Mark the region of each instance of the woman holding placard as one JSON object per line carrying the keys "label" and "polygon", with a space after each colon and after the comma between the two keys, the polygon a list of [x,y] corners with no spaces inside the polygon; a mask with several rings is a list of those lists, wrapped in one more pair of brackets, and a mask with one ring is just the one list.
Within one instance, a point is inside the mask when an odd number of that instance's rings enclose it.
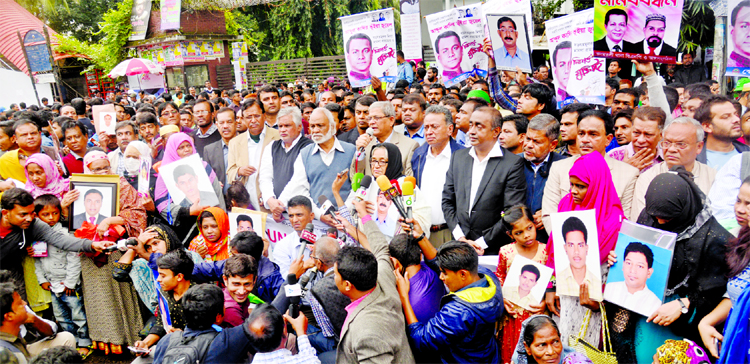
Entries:
{"label": "woman holding placard", "polygon": [[663,305],[646,320],[657,325],[647,325],[639,322],[636,328],[636,353],[638,362],[649,360],[658,346],[668,339],[678,339],[686,338],[700,343],[698,328],[699,321],[718,305],[727,287],[726,243],[733,237],[718,222],[712,215],[705,196],[692,180],[693,176],[682,167],[677,167],[669,172],[658,175],[650,184],[645,196],[646,205],[638,219],[639,224],[675,233],[677,237]]}
{"label": "woman holding placard", "polygon": [[[571,192],[564,196],[559,205],[558,212],[595,209],[599,256],[599,263],[601,264],[602,282],[606,282],[607,266],[607,257],[610,251],[614,250],[624,215],[621,203],[614,186],[610,170],[603,156],[596,151],[577,158],[569,172],[571,188]],[[596,347],[599,343],[601,328],[601,316],[599,312],[599,302],[590,299],[588,283],[580,284],[580,297],[566,296],[559,296],[553,291],[547,293],[546,301],[550,311],[560,316],[560,330],[565,341],[571,335],[579,332],[588,311],[592,311],[589,327],[583,339],[588,343]],[[547,245],[548,257],[546,266],[554,267],[554,249],[552,235]],[[592,287],[592,289],[601,289],[601,287]]]}

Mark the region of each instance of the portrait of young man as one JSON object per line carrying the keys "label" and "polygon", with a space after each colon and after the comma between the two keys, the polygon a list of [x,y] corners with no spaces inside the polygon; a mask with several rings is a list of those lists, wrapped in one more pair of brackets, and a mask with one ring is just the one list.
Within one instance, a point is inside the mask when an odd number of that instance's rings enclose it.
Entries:
{"label": "portrait of young man", "polygon": [[580,285],[587,283],[589,290],[589,297],[595,301],[602,301],[601,281],[601,277],[598,266],[590,267],[587,266],[587,257],[589,253],[589,247],[588,240],[589,236],[587,227],[581,219],[572,215],[566,219],[562,226],[562,234],[564,241],[564,251],[570,266],[562,267],[556,267],[557,271],[557,295],[580,296]]}
{"label": "portrait of young man", "polygon": [[623,281],[608,283],[605,288],[604,299],[632,311],[636,312],[645,316],[649,316],[660,307],[662,303],[661,299],[648,288],[647,282],[652,276],[654,272],[653,266],[654,260],[654,255],[652,250],[649,246],[639,242],[632,242],[625,248],[622,266]]}

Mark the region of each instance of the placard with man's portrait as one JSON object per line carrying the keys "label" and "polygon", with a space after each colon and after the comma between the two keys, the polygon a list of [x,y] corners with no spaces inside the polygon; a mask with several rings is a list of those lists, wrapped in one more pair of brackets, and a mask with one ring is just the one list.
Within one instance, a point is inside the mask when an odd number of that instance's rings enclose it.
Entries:
{"label": "placard with man's portrait", "polygon": [[160,168],[159,172],[168,190],[172,203],[189,208],[195,204],[206,207],[215,206],[219,206],[219,201],[201,160],[198,154],[194,154],[188,157],[180,159]]}
{"label": "placard with man's portrait", "polygon": [[531,50],[527,29],[525,15],[521,14],[486,14],[487,22],[489,29],[490,40],[491,40],[496,68],[500,70],[516,71],[516,67],[520,68],[522,72],[531,73],[532,69],[530,54]]}
{"label": "placard with man's portrait", "polygon": [[589,299],[596,301],[602,301],[602,283],[599,253],[598,238],[595,216],[595,210],[579,210],[574,211],[551,214],[552,224],[552,231],[555,251],[554,258],[557,294],[560,295],[580,297],[580,286],[587,283]]}
{"label": "placard with man's portrait", "polygon": [[75,174],[70,177],[71,191],[76,189],[79,193],[78,199],[74,201],[70,208],[69,216],[73,216],[69,220],[69,224],[68,228],[72,231],[79,229],[86,222],[93,225],[98,225],[107,218],[116,216],[119,211],[119,201],[118,197],[119,189],[119,176],[111,175],[91,175]]}
{"label": "placard with man's portrait", "polygon": [[542,264],[533,261],[520,255],[516,255],[513,260],[502,288],[503,298],[525,309],[530,310],[530,304],[538,305],[544,297],[547,286],[553,273],[552,269]]}
{"label": "placard with man's portrait", "polygon": [[371,84],[371,77],[374,76],[385,82],[396,82],[398,71],[396,57],[396,42],[393,9],[389,8],[347,16],[340,18],[342,25],[345,57],[348,77],[352,87],[363,87]]}

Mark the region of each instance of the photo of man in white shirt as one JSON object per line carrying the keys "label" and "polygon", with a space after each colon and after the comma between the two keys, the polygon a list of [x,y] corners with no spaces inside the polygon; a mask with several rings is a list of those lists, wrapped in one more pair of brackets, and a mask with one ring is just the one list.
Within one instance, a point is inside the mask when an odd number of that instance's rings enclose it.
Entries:
{"label": "photo of man in white shirt", "polygon": [[639,242],[632,242],[625,248],[624,259],[622,263],[622,270],[624,281],[608,283],[605,288],[604,295],[605,300],[612,302],[634,312],[648,317],[661,306],[662,302],[647,286],[647,281],[652,275],[654,271],[653,267],[654,257],[651,248],[644,244]]}

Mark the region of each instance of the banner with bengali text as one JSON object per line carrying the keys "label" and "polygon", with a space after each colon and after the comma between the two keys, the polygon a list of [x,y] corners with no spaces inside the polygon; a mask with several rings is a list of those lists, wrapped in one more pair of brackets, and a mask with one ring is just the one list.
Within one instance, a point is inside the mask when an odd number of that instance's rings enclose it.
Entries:
{"label": "banner with bengali text", "polygon": [[342,24],[344,47],[348,77],[352,87],[363,87],[371,84],[371,76],[375,76],[384,82],[393,82],[397,81],[398,66],[396,60],[396,42],[393,9],[388,8],[365,13],[356,14],[340,18]]}

